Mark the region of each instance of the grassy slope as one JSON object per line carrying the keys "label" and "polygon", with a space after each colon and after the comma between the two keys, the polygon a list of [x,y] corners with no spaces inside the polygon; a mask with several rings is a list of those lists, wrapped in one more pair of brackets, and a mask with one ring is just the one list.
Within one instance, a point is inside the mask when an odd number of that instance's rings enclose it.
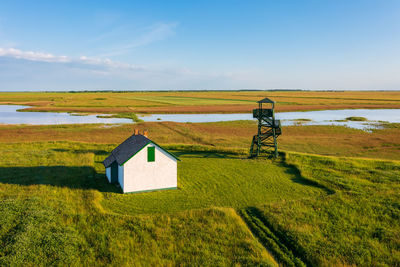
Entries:
{"label": "grassy slope", "polygon": [[99,212],[71,214],[63,210],[54,210],[47,206],[48,202],[42,198],[36,198],[25,196],[25,200],[19,197],[0,201],[0,222],[2,226],[0,230],[0,265],[67,265],[78,266],[109,265],[122,266],[143,265],[147,266],[164,265],[207,265],[211,266],[237,264],[274,266],[274,261],[251,234],[233,209],[219,209],[215,208],[199,210],[194,210],[168,215],[159,215],[125,216]]}
{"label": "grassy slope", "polygon": [[255,102],[265,97],[270,97],[278,102],[277,111],[313,110],[324,109],[363,108],[400,108],[400,92],[305,92],[297,91],[291,92],[267,91],[205,92],[125,92],[121,93],[115,92],[47,93],[0,93],[0,103],[23,104],[35,106],[30,110],[43,111],[61,111],[107,113],[227,113],[238,112],[243,113],[250,112],[255,106]]}

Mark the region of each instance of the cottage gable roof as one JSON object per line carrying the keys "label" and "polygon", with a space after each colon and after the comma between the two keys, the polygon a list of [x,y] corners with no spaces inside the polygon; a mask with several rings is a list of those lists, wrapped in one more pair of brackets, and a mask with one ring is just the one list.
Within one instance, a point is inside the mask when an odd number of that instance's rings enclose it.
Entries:
{"label": "cottage gable roof", "polygon": [[[107,169],[115,160],[119,165],[122,165],[133,156],[149,143],[155,143],[146,137],[140,134],[138,135],[132,135],[113,150],[109,156],[102,162]],[[176,159],[179,160],[178,158],[161,147],[156,144],[159,147],[172,156]]]}
{"label": "cottage gable roof", "polygon": [[112,153],[103,161],[103,165],[107,168],[108,167],[116,160]]}

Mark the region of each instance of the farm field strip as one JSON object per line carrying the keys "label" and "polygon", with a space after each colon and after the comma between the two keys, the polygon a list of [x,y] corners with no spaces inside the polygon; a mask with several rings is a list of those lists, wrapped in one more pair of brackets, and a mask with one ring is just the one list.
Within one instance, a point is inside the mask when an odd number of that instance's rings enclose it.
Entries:
{"label": "farm field strip", "polygon": [[362,108],[400,108],[400,91],[388,92],[327,92],[305,91],[266,91],[262,92],[258,91],[220,92],[211,91],[187,92],[182,92],[90,92],[70,93],[66,92],[30,93],[0,93],[0,103],[4,104],[31,105],[32,107],[27,110],[105,113],[124,113],[128,112],[143,113],[235,113],[250,112],[255,106],[257,101],[261,98],[267,97],[276,98],[278,111],[297,111],[331,109]]}

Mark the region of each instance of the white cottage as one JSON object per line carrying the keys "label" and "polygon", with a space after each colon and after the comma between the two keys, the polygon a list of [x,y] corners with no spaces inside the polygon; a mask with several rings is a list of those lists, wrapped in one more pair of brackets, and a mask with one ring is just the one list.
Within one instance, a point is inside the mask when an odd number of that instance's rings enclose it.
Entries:
{"label": "white cottage", "polygon": [[170,189],[177,188],[177,164],[178,158],[146,137],[137,132],[127,139],[112,151],[110,156],[107,157],[103,162],[106,169],[106,175],[110,183],[119,183],[124,193],[150,191],[164,189]]}

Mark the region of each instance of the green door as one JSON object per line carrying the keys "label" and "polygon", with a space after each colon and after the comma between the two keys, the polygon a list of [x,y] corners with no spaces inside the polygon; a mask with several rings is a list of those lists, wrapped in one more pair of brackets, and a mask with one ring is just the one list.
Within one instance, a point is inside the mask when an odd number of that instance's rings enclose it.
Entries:
{"label": "green door", "polygon": [[118,165],[116,161],[114,161],[111,165],[111,183],[118,183]]}

